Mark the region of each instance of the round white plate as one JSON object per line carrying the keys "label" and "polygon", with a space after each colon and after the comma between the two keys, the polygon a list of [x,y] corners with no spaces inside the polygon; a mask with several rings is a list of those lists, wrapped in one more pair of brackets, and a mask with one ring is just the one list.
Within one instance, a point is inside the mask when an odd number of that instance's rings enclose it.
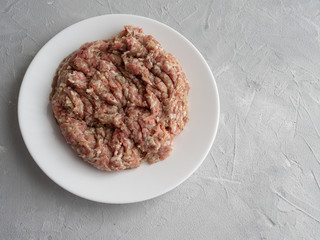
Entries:
{"label": "round white plate", "polygon": [[[118,14],[100,16],[88,19],[75,24],[62,31],[51,39],[37,54],[30,65],[24,77],[20,90],[18,108],[19,123],[23,138],[30,153],[39,166],[52,180],[65,189],[74,194],[84,198],[99,202],[110,203],[131,203],[154,198],[171,190],[187,179],[200,165],[207,155],[216,135],[219,117],[219,99],[215,80],[209,67],[200,53],[190,42],[175,30],[157,21],[139,16]],[[165,50],[174,54],[177,58],[190,82],[191,88],[189,96],[189,103],[190,119],[184,131],[174,139],[174,148],[170,157],[163,161],[152,165],[144,163],[139,168],[112,173],[100,171],[81,160],[73,151],[63,138],[53,116],[49,100],[49,95],[51,91],[51,83],[56,70],[62,59],[80,47],[83,43],[101,39],[107,39],[123,30],[123,25],[132,25],[141,26],[146,34],[151,34],[161,43]]]}

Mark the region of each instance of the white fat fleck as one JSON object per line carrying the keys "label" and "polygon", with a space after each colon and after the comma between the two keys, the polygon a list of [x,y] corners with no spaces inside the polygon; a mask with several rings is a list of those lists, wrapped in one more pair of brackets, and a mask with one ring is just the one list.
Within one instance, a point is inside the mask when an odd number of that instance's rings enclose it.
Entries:
{"label": "white fat fleck", "polygon": [[97,150],[97,157],[99,157],[101,153],[101,150]]}
{"label": "white fat fleck", "polygon": [[167,63],[166,64],[167,70],[170,71],[172,67],[173,66]]}
{"label": "white fat fleck", "polygon": [[92,90],[94,89],[90,88],[85,90],[87,91],[85,92],[90,93],[94,91]]}
{"label": "white fat fleck", "polygon": [[111,160],[113,161],[117,161],[122,162],[122,153],[121,155],[112,157]]}
{"label": "white fat fleck", "polygon": [[154,108],[155,104],[156,106],[156,101],[153,101],[150,107],[150,109]]}
{"label": "white fat fleck", "polygon": [[70,99],[68,98],[66,98],[66,105],[68,106],[72,106],[72,103]]}
{"label": "white fat fleck", "polygon": [[170,119],[172,119],[176,117],[176,114],[174,114],[170,113],[169,115]]}
{"label": "white fat fleck", "polygon": [[150,138],[149,140],[149,144],[153,145],[151,146],[156,146],[156,144],[153,138]]}

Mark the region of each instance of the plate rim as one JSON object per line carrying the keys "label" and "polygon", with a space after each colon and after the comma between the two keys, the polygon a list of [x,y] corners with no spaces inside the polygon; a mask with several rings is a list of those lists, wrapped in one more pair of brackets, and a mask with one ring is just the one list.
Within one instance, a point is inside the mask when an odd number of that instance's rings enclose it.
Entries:
{"label": "plate rim", "polygon": [[[144,201],[152,199],[160,196],[172,190],[180,185],[188,179],[201,165],[207,156],[213,144],[217,134],[220,120],[220,98],[216,80],[214,76],[210,67],[205,59],[198,49],[185,37],[175,29],[161,22],[151,18],[138,15],[130,14],[105,14],[87,18],[72,24],[65,28],[60,31],[48,40],[39,50],[34,56],[27,69],[24,75],[20,86],[18,98],[18,105],[17,109],[19,128],[25,145],[33,160],[46,176],[50,179],[56,184],[65,190],[73,194],[82,198],[96,202],[102,203],[113,204],[120,204],[135,203]],[[39,57],[41,52],[52,42],[61,35],[69,29],[81,24],[89,20],[97,19],[106,17],[107,16],[131,17],[138,18],[144,20],[153,22],[155,24],[159,24],[168,29],[172,31],[185,41],[195,50],[203,62],[210,75],[212,84],[214,88],[216,100],[216,118],[216,124],[214,127],[210,138],[211,140],[206,151],[203,153],[203,157],[199,160],[196,166],[187,174],[178,181],[176,183],[172,184],[164,190],[155,195],[150,197],[142,198],[137,201],[104,201],[98,200],[89,196],[74,191],[66,186],[61,184],[46,172],[36,158],[31,146],[26,139],[23,123],[22,116],[22,94],[25,88],[26,83],[25,79],[27,79],[31,71],[32,67],[36,61]]]}

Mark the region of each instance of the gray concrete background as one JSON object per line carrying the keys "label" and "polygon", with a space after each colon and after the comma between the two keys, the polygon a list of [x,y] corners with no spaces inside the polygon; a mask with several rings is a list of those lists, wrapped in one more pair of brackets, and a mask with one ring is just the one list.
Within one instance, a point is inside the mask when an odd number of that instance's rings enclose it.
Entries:
{"label": "gray concrete background", "polygon": [[[320,2],[283,0],[271,1],[205,1],[197,0],[159,1],[102,1],[55,0],[41,1],[1,1],[0,8],[0,204],[0,239],[203,239],[320,239],[320,37]],[[221,98],[221,119],[218,134],[210,153],[198,171],[178,188],[158,198],[141,203],[125,205],[107,205],[84,200],[65,191],[50,180],[37,166],[29,154],[22,140],[17,121],[17,101],[19,88],[24,74],[30,62],[40,48],[54,35],[71,24],[90,17],[109,13],[131,13],[156,19],[174,28],[190,40],[206,58],[216,78]]]}

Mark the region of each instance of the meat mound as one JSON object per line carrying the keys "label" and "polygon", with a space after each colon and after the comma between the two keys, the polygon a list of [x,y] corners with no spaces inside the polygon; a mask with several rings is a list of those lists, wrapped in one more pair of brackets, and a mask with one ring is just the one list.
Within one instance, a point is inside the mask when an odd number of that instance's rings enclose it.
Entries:
{"label": "meat mound", "polygon": [[80,157],[95,167],[101,170],[114,171],[139,167],[141,162],[155,163],[168,157],[172,149],[173,138],[183,130],[188,120],[188,101],[189,83],[181,67],[174,56],[163,49],[159,43],[150,35],[145,35],[140,27],[125,26],[123,31],[109,39],[86,43],[78,50],[66,57],[60,64],[53,80],[50,98],[53,113],[64,137]]}

